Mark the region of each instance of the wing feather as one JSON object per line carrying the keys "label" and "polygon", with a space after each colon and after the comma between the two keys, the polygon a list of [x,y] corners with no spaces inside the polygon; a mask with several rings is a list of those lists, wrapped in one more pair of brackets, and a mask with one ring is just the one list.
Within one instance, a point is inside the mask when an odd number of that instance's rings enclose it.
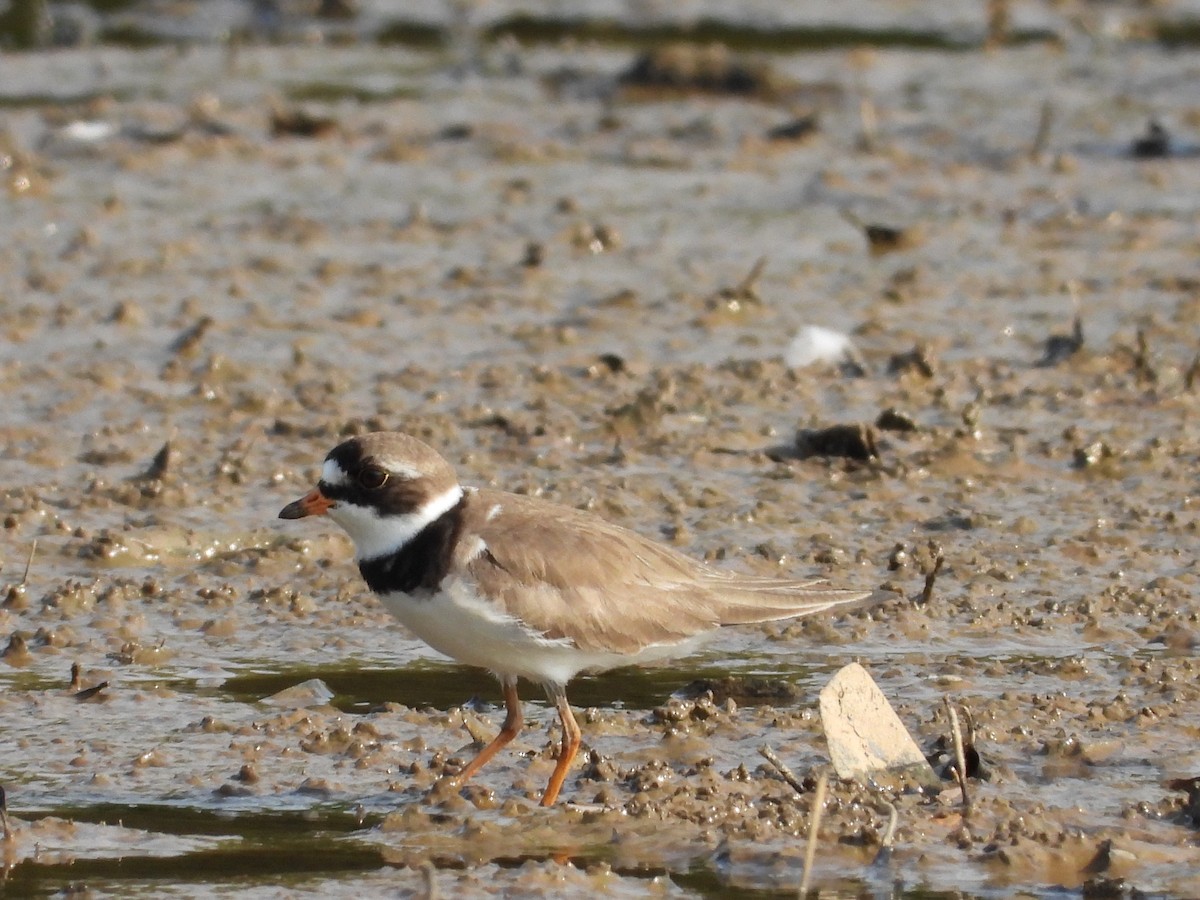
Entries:
{"label": "wing feather", "polygon": [[587,651],[633,653],[651,646],[676,644],[723,625],[745,624],[807,615],[866,598],[870,592],[832,589],[817,582],[753,576],[717,570],[640,535],[590,514],[517,495],[481,490],[470,495],[469,527],[480,535],[483,547],[475,546],[471,558],[461,560],[486,593],[496,597],[508,612],[549,639],[566,639]]}

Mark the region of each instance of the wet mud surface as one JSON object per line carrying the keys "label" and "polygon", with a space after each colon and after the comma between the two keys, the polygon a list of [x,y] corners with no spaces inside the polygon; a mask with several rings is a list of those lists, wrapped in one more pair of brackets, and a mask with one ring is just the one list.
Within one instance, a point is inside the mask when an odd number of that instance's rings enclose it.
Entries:
{"label": "wet mud surface", "polygon": [[[830,784],[811,884],[823,896],[1197,896],[1200,892],[1200,802],[1182,786],[1200,774],[1200,603],[1198,592],[1200,108],[1191,93],[1200,63],[1138,27],[1143,7],[1018,9],[1015,25],[1054,36],[985,48],[984,18],[941,23],[966,46],[665,52],[591,39],[412,43],[257,41],[79,47],[6,54],[0,96],[3,520],[0,547],[0,770],[10,821],[0,890],[45,894],[84,884],[99,895],[440,895],[794,896],[801,877],[815,777],[828,763],[815,695],[845,662],[862,661],[924,748],[950,735],[945,700],[970,710],[985,774],[930,797],[880,785]],[[891,600],[838,616],[727,632],[685,661],[580,680],[569,687],[586,743],[557,808],[536,807],[557,747],[556,715],[527,684],[528,729],[461,792],[445,779],[500,727],[499,688],[486,676],[439,659],[389,618],[358,581],[347,540],[325,523],[276,521],[277,510],[311,486],[324,453],[345,435],[376,428],[406,430],[437,446],[465,480],[581,506],[721,565],[886,590]],[[850,337],[833,360],[800,366],[791,340],[811,325]],[[758,753],[770,745],[805,784],[798,793]]]}

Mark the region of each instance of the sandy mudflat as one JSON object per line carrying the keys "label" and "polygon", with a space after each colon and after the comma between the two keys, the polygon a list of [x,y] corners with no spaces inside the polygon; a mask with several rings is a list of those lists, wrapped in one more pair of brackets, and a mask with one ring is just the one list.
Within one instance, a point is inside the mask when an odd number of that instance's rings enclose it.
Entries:
{"label": "sandy mudflat", "polygon": [[[83,883],[101,895],[256,896],[457,895],[773,896],[799,885],[812,793],[795,793],[757,753],[771,744],[802,779],[828,765],[815,695],[844,662],[863,662],[923,747],[950,733],[943,699],[970,708],[988,778],[970,782],[974,806],[964,820],[956,787],[932,797],[832,785],[812,884],[828,896],[1198,896],[1200,892],[1200,802],[1169,782],[1200,776],[1200,571],[1197,564],[1200,455],[1200,57],[1153,37],[1196,10],[1168,3],[1014,7],[1015,44],[984,49],[982,9],[939,20],[939,4],[848,5],[843,25],[939,34],[945,47],[878,46],[738,51],[725,62],[754,80],[746,92],[622,83],[640,49],[587,36],[521,43],[486,31],[513,11],[497,3],[460,22],[440,8],[423,21],[443,43],[379,43],[380,5],[341,25],[294,14],[272,42],[252,30],[232,46],[216,9],[216,22],[136,5],[96,21],[159,32],[146,46],[96,45],[0,55],[0,375],[4,502],[0,563],[0,776],[15,827],[0,888],[44,893]],[[554,810],[535,806],[557,747],[555,716],[526,685],[530,728],[461,794],[440,783],[503,718],[490,678],[443,661],[393,623],[358,582],[347,540],[325,523],[274,518],[313,483],[323,454],[346,434],[377,428],[408,430],[438,447],[468,481],[578,505],[725,566],[887,589],[895,598],[866,612],[730,632],[679,664],[573,683],[586,747]],[[796,453],[798,429],[871,425],[879,458],[867,461]],[[786,367],[790,340],[810,324],[849,334],[861,365]],[[777,16],[772,5],[746,6],[735,24],[796,29],[825,21],[802,3]],[[577,14],[648,26],[640,13],[581,3]],[[888,801],[899,813],[890,862],[877,860]],[[812,113],[816,128],[792,138],[767,134]],[[1168,130],[1164,156],[1143,142],[1152,119]],[[928,603],[919,598],[935,553],[945,558]],[[898,228],[873,249],[862,226]]]}

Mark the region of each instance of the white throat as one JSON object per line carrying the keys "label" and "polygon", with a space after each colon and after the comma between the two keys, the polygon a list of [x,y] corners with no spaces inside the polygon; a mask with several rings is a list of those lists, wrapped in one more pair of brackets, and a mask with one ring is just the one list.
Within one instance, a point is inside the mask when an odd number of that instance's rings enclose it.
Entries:
{"label": "white throat", "polygon": [[339,502],[329,509],[328,516],[345,530],[355,544],[356,558],[361,561],[369,560],[392,554],[407,544],[427,526],[453,508],[463,497],[463,488],[455,483],[450,489],[428,501],[425,505],[405,515],[381,517],[375,509]]}

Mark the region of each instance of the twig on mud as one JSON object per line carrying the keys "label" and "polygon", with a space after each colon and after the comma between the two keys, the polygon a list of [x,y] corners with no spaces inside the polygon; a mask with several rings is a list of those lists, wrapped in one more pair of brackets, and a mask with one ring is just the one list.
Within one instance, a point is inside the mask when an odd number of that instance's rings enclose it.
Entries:
{"label": "twig on mud", "polygon": [[767,256],[761,256],[755,262],[745,277],[737,285],[730,287],[722,287],[715,295],[713,299],[717,301],[718,305],[734,308],[734,304],[761,304],[761,299],[757,291],[757,284],[767,264]]}
{"label": "twig on mud", "polygon": [[232,464],[238,472],[244,469],[245,463],[251,452],[254,448],[261,434],[256,433],[250,437],[242,453],[233,459]]}
{"label": "twig on mud", "polygon": [[735,290],[740,296],[751,297],[757,295],[757,285],[769,259],[765,256],[760,256],[756,261],[744,279],[738,285]]}
{"label": "twig on mud", "polygon": [[1040,161],[1048,144],[1054,117],[1054,107],[1049,100],[1042,103],[1037,130],[1029,154],[1029,159],[1035,163]]}
{"label": "twig on mud", "polygon": [[860,98],[859,106],[860,132],[858,139],[858,147],[865,152],[872,152],[877,148],[878,126],[878,120],[875,106],[871,98],[865,95]]}
{"label": "twig on mud", "polygon": [[898,811],[894,804],[880,797],[880,803],[887,811],[889,816],[887,825],[881,839],[880,847],[871,865],[885,865],[890,859],[895,839],[895,834],[898,823]]}
{"label": "twig on mud", "polygon": [[154,481],[161,480],[167,473],[171,465],[172,453],[171,441],[169,437],[154,456],[147,468],[133,479],[139,481]]}
{"label": "twig on mud", "polygon": [[961,789],[964,816],[970,813],[970,802],[967,785],[966,764],[963,737],[957,713],[952,702],[948,697],[943,701],[948,713],[954,743],[955,759],[954,773]]}
{"label": "twig on mud", "polygon": [[802,897],[807,893],[816,853],[820,820],[822,815],[828,781],[828,773],[823,771],[818,779],[812,801],[803,872],[798,895]]}
{"label": "twig on mud", "polygon": [[987,4],[987,26],[985,42],[985,47],[990,49],[1002,46],[1010,42],[1011,33],[1011,12],[1009,0],[990,0]]}
{"label": "twig on mud", "polygon": [[1158,383],[1158,373],[1153,364],[1147,336],[1144,329],[1139,328],[1136,333],[1136,343],[1133,353],[1133,361],[1135,377],[1139,384]]}
{"label": "twig on mud", "polygon": [[425,861],[417,868],[421,876],[423,892],[419,896],[424,900],[440,900],[440,892],[436,880],[437,869],[434,863],[430,861]]}
{"label": "twig on mud", "polygon": [[481,745],[486,745],[490,740],[486,732],[482,729],[479,721],[470,715],[463,715],[463,725],[470,735],[474,743]]}
{"label": "twig on mud", "polygon": [[1200,380],[1200,353],[1197,353],[1188,369],[1186,371],[1184,378],[1184,385],[1187,391],[1192,391]]}
{"label": "twig on mud", "polygon": [[[234,442],[223,450],[215,470],[216,474],[226,476],[238,484],[243,475],[246,461],[262,434],[261,429],[256,427],[246,429]],[[245,441],[244,447],[238,453],[238,444]],[[247,441],[246,433],[250,433]]]}
{"label": "twig on mud", "polygon": [[10,826],[7,814],[6,801],[6,796],[3,786],[0,786],[0,840],[7,842],[11,841],[14,837],[14,833]]}
{"label": "twig on mud", "polygon": [[759,753],[774,767],[788,784],[799,794],[807,793],[803,783],[785,763],[781,760],[770,746],[764,745],[759,749]]}
{"label": "twig on mud", "polygon": [[36,552],[38,544],[37,538],[32,541],[23,575],[20,584],[25,585],[28,581],[29,574]]}
{"label": "twig on mud", "polygon": [[90,687],[82,689],[73,694],[74,699],[81,702],[89,700],[95,697],[110,686],[108,681],[104,681]]}
{"label": "twig on mud", "polygon": [[940,547],[935,549],[935,555],[932,568],[926,575],[924,588],[921,597],[921,605],[928,604],[932,597],[933,588],[937,577],[944,563],[944,555]]}
{"label": "twig on mud", "polygon": [[966,723],[966,731],[964,747],[964,755],[967,747],[974,747],[976,743],[976,735],[975,724],[972,712],[968,706],[963,705],[962,710]]}

